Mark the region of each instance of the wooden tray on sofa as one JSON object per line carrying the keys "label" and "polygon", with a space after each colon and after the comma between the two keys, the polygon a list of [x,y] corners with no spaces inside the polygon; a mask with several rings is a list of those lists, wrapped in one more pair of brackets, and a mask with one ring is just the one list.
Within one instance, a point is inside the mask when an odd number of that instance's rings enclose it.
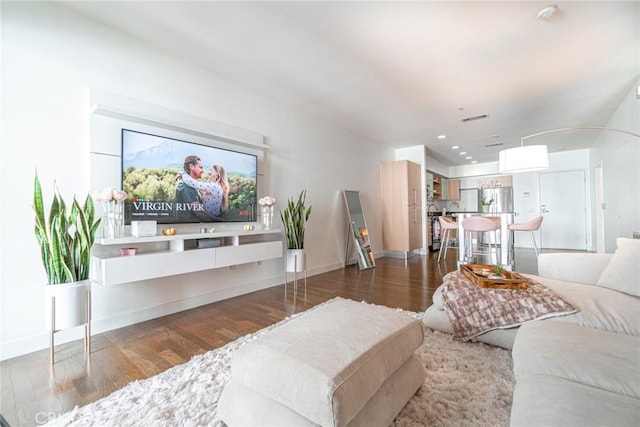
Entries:
{"label": "wooden tray on sofa", "polygon": [[503,270],[504,279],[494,278],[489,278],[484,274],[483,270],[487,270],[492,271],[494,265],[472,264],[464,264],[460,266],[460,270],[472,283],[481,288],[505,289],[512,290],[522,290],[527,289],[527,285],[528,279],[514,272]]}

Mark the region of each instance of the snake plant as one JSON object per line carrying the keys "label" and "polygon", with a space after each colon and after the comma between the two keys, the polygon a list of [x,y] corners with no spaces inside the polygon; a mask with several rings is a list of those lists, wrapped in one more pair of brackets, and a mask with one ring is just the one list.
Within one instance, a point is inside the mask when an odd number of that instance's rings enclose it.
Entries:
{"label": "snake plant", "polygon": [[306,189],[300,192],[296,202],[293,198],[288,199],[286,208],[280,211],[280,216],[282,220],[285,231],[288,249],[304,249],[304,239],[306,224],[311,212],[311,205],[307,208],[305,207],[306,195]]}
{"label": "snake plant", "polygon": [[94,220],[95,210],[92,198],[88,194],[82,207],[74,197],[69,211],[57,188],[56,188],[47,219],[45,215],[42,188],[36,171],[34,183],[33,208],[35,215],[35,236],[40,246],[42,262],[47,274],[48,284],[69,283],[89,279],[90,250],[94,242],[96,231],[100,223],[100,219]]}

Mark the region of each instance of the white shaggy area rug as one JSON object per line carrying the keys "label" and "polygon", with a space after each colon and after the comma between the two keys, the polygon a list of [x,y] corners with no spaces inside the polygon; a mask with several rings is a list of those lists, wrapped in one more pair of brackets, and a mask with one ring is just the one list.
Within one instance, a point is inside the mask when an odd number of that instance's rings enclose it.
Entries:
{"label": "white shaggy area rug", "polygon": [[[425,383],[403,409],[392,425],[398,427],[421,426],[508,426],[514,383],[510,351],[480,343],[462,342],[447,334],[427,329],[423,345],[416,352],[424,363],[426,374]],[[222,347],[194,357],[189,361],[148,379],[133,382],[108,396],[62,415],[50,422],[50,426],[218,426],[225,424],[218,418],[216,408],[221,391],[230,378],[230,360],[236,350],[278,325],[303,313],[299,313],[276,324],[240,338]],[[400,310],[420,320],[423,314]]]}

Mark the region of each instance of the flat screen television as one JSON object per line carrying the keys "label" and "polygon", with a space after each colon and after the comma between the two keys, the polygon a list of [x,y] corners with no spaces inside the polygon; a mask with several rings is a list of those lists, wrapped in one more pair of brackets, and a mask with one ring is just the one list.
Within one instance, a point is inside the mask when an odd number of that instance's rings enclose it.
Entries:
{"label": "flat screen television", "polygon": [[132,220],[155,220],[160,224],[211,222],[247,222],[256,221],[257,179],[257,155],[249,154],[122,128],[122,188],[129,196],[125,206],[125,223],[129,225]]}

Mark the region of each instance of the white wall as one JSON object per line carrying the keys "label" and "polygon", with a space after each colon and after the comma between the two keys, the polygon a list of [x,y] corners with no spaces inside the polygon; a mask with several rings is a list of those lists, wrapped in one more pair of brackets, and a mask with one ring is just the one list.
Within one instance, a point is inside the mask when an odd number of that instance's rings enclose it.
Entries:
{"label": "white wall", "polygon": [[[88,89],[96,89],[133,98],[152,104],[256,132],[265,136],[271,148],[266,157],[266,177],[260,181],[260,193],[274,195],[282,207],[286,198],[306,188],[313,211],[308,225],[307,246],[309,267],[312,274],[341,267],[344,260],[346,217],[341,189],[360,190],[375,253],[381,250],[381,213],[379,209],[379,162],[393,160],[393,151],[382,147],[372,149],[372,143],[295,111],[221,78],[69,11],[54,3],[2,2],[2,124],[0,253],[1,305],[0,345],[4,359],[46,347],[48,343],[44,328],[43,285],[46,281],[33,231],[31,200],[34,167],[38,170],[46,195],[50,199],[54,180],[65,198],[92,191],[89,151],[90,122]],[[283,283],[283,268],[279,261],[221,270],[216,270],[109,288],[93,287],[94,333],[187,308],[251,290]],[[80,329],[59,333],[58,342],[81,338]]]}
{"label": "white wall", "polygon": [[[605,252],[612,252],[616,249],[616,237],[631,237],[633,231],[640,231],[640,138],[625,134],[607,131],[601,131],[592,154],[592,178],[594,168],[601,164],[603,169],[603,178],[604,200],[607,206],[604,212],[605,230]],[[605,127],[635,132],[640,135],[640,101],[636,94],[637,88],[640,84],[639,79],[624,99]],[[593,206],[594,211],[599,207]]]}

